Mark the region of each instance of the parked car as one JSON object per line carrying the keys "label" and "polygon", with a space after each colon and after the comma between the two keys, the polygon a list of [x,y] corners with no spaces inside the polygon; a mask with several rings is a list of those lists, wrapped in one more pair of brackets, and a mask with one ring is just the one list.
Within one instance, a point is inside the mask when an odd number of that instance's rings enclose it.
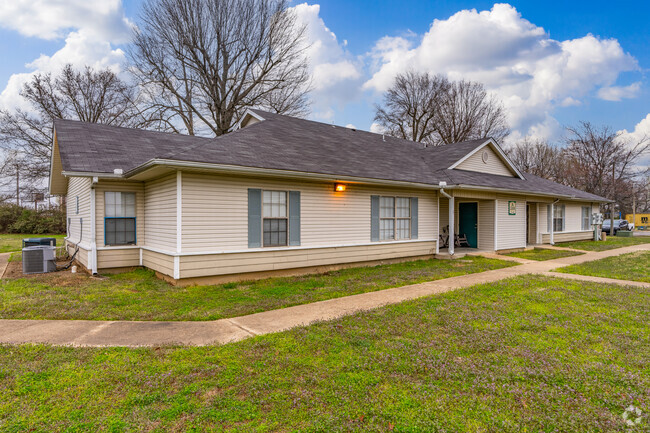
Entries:
{"label": "parked car", "polygon": [[[614,222],[614,236],[620,230],[629,230],[629,224],[627,220],[623,220],[615,219]],[[611,219],[607,219],[603,221],[602,230],[602,231],[607,233],[608,235],[611,231]]]}

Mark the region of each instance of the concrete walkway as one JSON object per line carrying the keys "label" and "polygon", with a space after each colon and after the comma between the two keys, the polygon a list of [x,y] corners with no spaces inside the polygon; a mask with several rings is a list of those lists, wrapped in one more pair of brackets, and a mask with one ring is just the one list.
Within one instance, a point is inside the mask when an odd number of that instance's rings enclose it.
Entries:
{"label": "concrete walkway", "polygon": [[382,306],[480,284],[493,282],[512,277],[527,274],[539,274],[564,278],[647,287],[647,283],[642,283],[549,272],[554,269],[573,264],[577,264],[636,251],[650,250],[650,244],[642,244],[613,250],[598,252],[546,261],[528,261],[517,266],[389,289],[355,295],[228,319],[206,322],[112,321],[60,320],[0,320],[0,343],[45,343],[61,345],[96,347],[125,346],[129,347],[146,346],[156,346],[166,344],[203,345],[232,342],[253,336],[277,332],[323,320],[329,320],[362,311],[374,309]]}

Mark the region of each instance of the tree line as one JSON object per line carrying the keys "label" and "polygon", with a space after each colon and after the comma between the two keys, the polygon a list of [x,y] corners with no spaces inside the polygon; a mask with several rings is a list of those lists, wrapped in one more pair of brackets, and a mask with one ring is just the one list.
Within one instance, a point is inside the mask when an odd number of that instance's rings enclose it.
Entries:
{"label": "tree line", "polygon": [[[138,27],[127,50],[128,63],[120,75],[109,69],[96,69],[88,66],[79,70],[67,65],[57,73],[38,73],[21,89],[21,95],[29,109],[0,110],[0,145],[4,150],[3,162],[0,166],[4,192],[0,202],[12,200],[19,204],[29,201],[44,188],[44,180],[49,174],[53,119],[60,118],[194,135],[218,136],[232,132],[247,108],[256,107],[283,114],[305,116],[309,114],[309,95],[312,85],[307,54],[306,30],[285,0],[146,0],[143,6]],[[490,137],[502,142],[510,133],[506,111],[501,102],[480,83],[464,80],[451,80],[444,76],[410,71],[398,75],[375,109],[375,122],[388,134],[432,146],[447,145],[471,139]],[[585,122],[567,129],[567,138],[560,144],[527,139],[517,143],[508,150],[515,162],[525,171],[597,194],[616,198],[623,207],[635,197],[642,207],[648,208],[648,175],[636,172],[635,163],[648,149],[648,142],[626,143],[612,130]]]}

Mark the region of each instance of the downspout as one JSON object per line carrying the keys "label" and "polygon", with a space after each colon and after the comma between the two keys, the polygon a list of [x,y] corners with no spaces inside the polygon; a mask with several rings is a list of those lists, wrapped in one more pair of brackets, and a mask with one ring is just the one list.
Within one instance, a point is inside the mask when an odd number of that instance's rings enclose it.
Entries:
{"label": "downspout", "polygon": [[550,236],[549,241],[550,241],[550,245],[555,245],[554,240],[554,212],[555,204],[559,202],[560,200],[561,199],[556,199],[555,201],[551,203],[550,208],[550,223],[549,232]]}
{"label": "downspout", "polygon": [[440,189],[440,193],[449,200],[449,218],[448,216],[449,224],[449,230],[448,251],[449,255],[454,255],[455,239],[454,232],[455,220],[454,222],[455,210],[455,201],[453,196],[447,193],[444,189],[447,185],[443,180],[439,182]]}
{"label": "downspout", "polygon": [[91,246],[90,257],[90,265],[92,274],[95,275],[98,273],[97,264],[97,256],[96,233],[96,194],[95,185],[98,181],[98,177],[93,177],[92,180],[90,195],[90,242]]}

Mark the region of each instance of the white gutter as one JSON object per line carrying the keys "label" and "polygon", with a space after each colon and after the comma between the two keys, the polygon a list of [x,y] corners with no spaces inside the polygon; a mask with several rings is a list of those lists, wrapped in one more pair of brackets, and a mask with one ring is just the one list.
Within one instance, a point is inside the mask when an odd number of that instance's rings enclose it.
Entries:
{"label": "white gutter", "polygon": [[125,176],[118,174],[112,173],[90,172],[65,171],[62,171],[62,175],[68,177],[92,177],[96,178],[119,179],[123,178]]}
{"label": "white gutter", "polygon": [[449,255],[453,256],[454,254],[455,238],[454,231],[455,221],[454,223],[455,209],[455,201],[453,196],[447,193],[444,189],[448,185],[442,180],[439,184],[440,190],[440,194],[447,198],[449,201],[449,214],[448,218],[449,222],[449,230],[448,251]]}
{"label": "white gutter", "polygon": [[90,259],[89,257],[91,271],[94,276],[98,273],[97,256],[96,233],[96,194],[95,185],[98,181],[98,177],[93,177],[90,192]]}

